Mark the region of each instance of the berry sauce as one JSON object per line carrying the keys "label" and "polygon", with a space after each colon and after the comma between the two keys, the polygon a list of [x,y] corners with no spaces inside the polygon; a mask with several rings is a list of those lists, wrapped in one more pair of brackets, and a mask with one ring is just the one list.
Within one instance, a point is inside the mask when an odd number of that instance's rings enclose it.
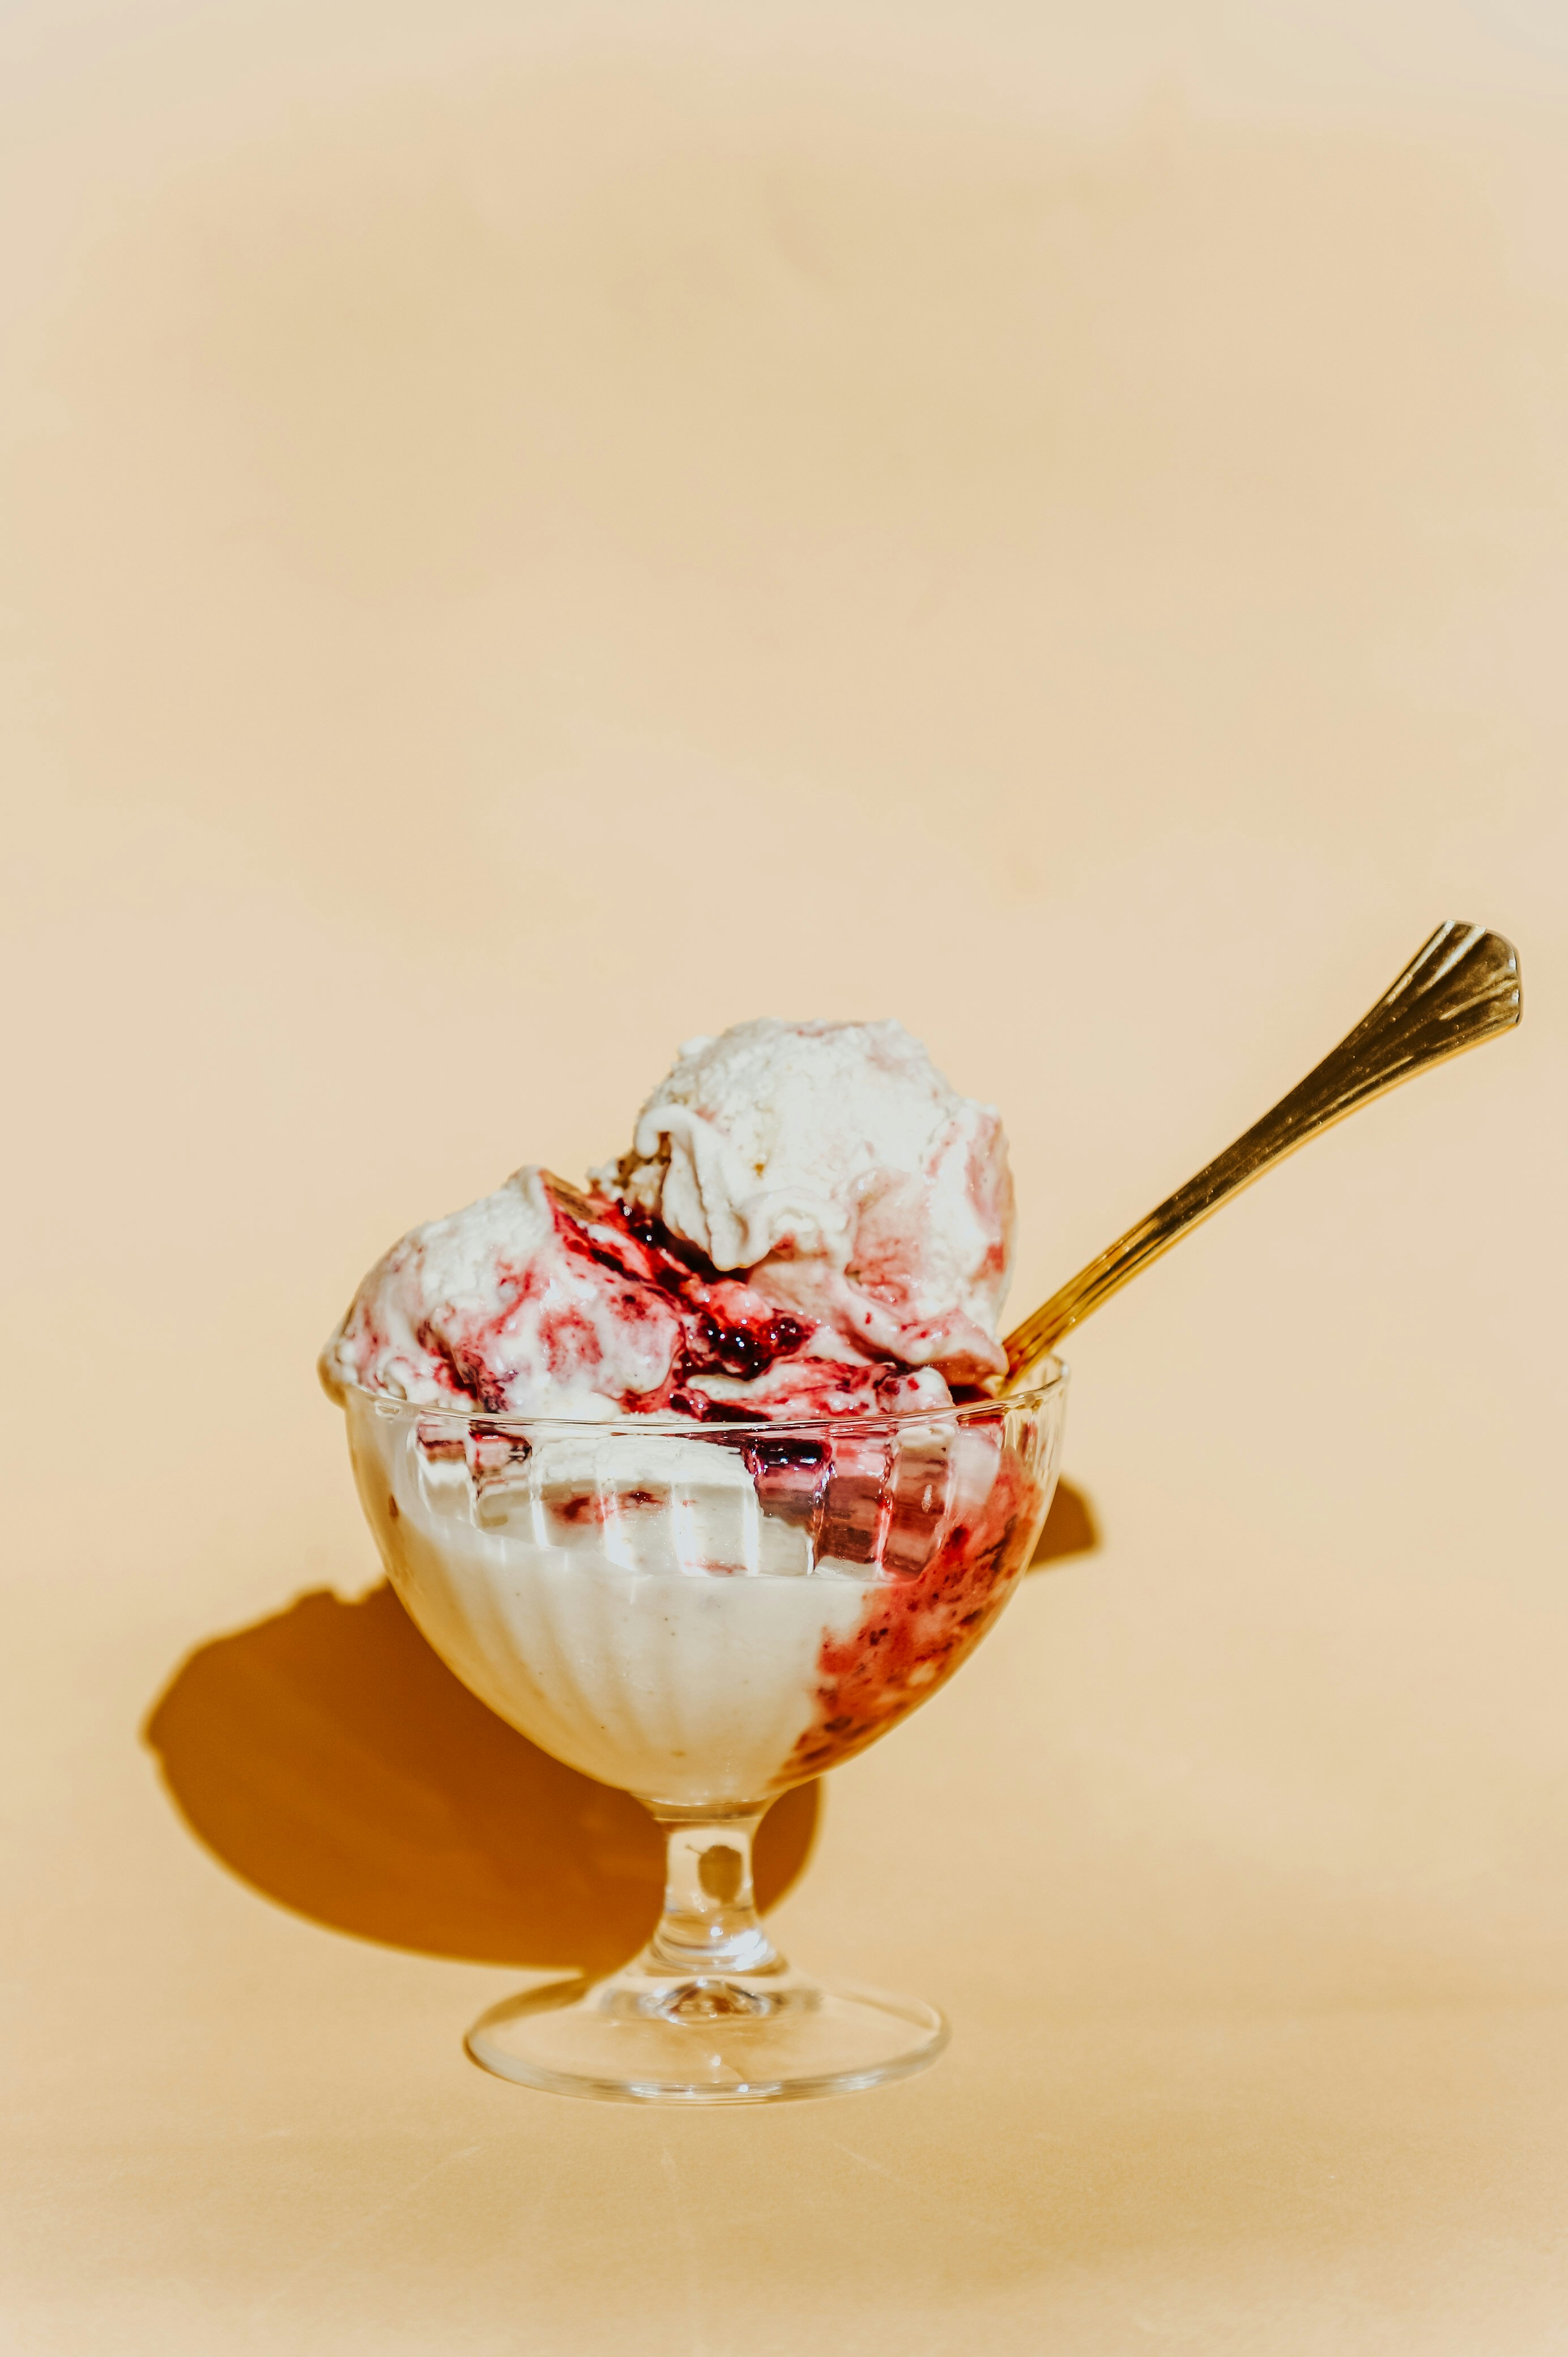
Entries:
{"label": "berry sauce", "polygon": [[811,1778],[864,1749],[944,1683],[993,1620],[1016,1585],[1039,1522],[1042,1501],[1040,1487],[1016,1461],[1004,1457],[985,1505],[967,1523],[953,1525],[923,1569],[912,1577],[871,1583],[860,1621],[846,1639],[825,1636],[818,1655],[816,1705],[811,1724],[798,1742],[779,1788]]}
{"label": "berry sauce", "polygon": [[[673,1237],[656,1217],[607,1196],[584,1192],[542,1172],[554,1232],[552,1249],[495,1268],[496,1307],[481,1315],[446,1304],[421,1320],[413,1334],[434,1380],[455,1398],[498,1415],[516,1412],[519,1321],[549,1383],[565,1392],[586,1386],[623,1415],[670,1414],[705,1423],[832,1416],[913,1406],[909,1370],[895,1361],[849,1351],[815,1319],[787,1309],[736,1275],[721,1272],[693,1248]],[[357,1341],[362,1360],[382,1346],[371,1300],[362,1295]],[[613,1337],[623,1344],[612,1376],[608,1344]]]}
{"label": "berry sauce", "polygon": [[671,1411],[707,1421],[754,1415],[756,1409],[728,1407],[691,1386],[694,1376],[717,1374],[752,1383],[778,1361],[796,1355],[816,1329],[811,1324],[788,1315],[740,1281],[722,1275],[697,1250],[673,1238],[654,1215],[630,1209],[614,1199],[586,1195],[552,1178],[549,1189],[559,1240],[570,1254],[596,1265],[628,1288],[628,1308],[650,1287],[675,1312],[682,1331],[666,1382],[658,1394],[642,1394],[621,1403],[630,1412]]}

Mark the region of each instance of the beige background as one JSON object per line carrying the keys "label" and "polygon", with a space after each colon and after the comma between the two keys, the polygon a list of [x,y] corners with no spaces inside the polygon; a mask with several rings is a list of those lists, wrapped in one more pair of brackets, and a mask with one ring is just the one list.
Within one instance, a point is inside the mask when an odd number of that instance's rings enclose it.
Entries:
{"label": "beige background", "polygon": [[[1568,35],[1556,0],[1293,5],[565,5],[16,0],[0,23],[5,1023],[7,1500],[0,1890],[10,2048],[0,2348],[54,2352],[642,2354],[1568,2350],[1568,1737],[1561,1512],[1568,553]],[[447,1681],[388,1605],[310,1361],[358,1274],[393,1234],[539,1157],[572,1174],[612,1149],[679,1038],[759,1011],[897,1014],[1010,1121],[1025,1221],[1020,1311],[1294,1080],[1446,913],[1498,925],[1524,952],[1525,1030],[1356,1121],[1227,1213],[1079,1337],[1068,1463],[1083,1508],[991,1644],[936,1706],[772,1826],[767,1872],[794,1954],[940,2000],[957,2034],[934,2074],[881,2093],[755,2116],[640,2115],[527,2096],[465,2063],[460,2029],[527,1969],[627,1953],[649,1921],[657,1861],[632,1806],[529,1754]]]}

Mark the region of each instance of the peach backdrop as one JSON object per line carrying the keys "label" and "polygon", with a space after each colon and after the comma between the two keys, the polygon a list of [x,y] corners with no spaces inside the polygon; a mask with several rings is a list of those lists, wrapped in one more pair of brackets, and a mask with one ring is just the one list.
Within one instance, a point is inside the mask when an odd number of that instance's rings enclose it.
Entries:
{"label": "peach backdrop", "polygon": [[[1548,1],[1291,5],[489,5],[16,0],[0,25],[0,752],[5,781],[7,1516],[1,1902],[11,2037],[0,2345],[21,2352],[726,2357],[851,2352],[1560,2351],[1568,2310],[1568,1728],[1561,1496],[1568,561],[1568,33]],[[955,2019],[951,2053],[919,2083],[777,2115],[650,2115],[527,2096],[464,2062],[461,2028],[527,1970],[627,1953],[650,1921],[657,1857],[634,1807],[529,1753],[439,1671],[381,1592],[312,1355],[360,1270],[394,1233],[539,1157],[572,1174],[613,1149],[678,1039],[757,1012],[898,1014],[1012,1128],[1025,1225],[1019,1311],[1273,1101],[1450,913],[1507,931],[1524,952],[1524,1031],[1366,1114],[1247,1197],[1077,1338],[1068,1499],[1047,1560],[956,1687],[876,1752],[778,1812],[764,1860],[783,1940],[803,1961],[928,1994]]]}

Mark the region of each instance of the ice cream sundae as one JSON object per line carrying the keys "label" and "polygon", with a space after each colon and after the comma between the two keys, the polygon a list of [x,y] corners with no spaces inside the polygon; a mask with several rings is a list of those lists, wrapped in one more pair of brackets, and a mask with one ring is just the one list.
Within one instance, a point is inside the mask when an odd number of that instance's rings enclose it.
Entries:
{"label": "ice cream sundae", "polygon": [[463,1211],[411,1231],[371,1271],[321,1357],[323,1381],[345,1408],[359,1491],[392,1582],[435,1650],[494,1710],[562,1760],[642,1798],[667,1828],[671,1874],[660,1929],[638,1962],[564,2007],[540,1994],[484,2017],[469,2050],[502,2074],[576,2093],[729,2101],[854,2087],[925,2065],[946,2035],[939,2015],[913,2002],[825,1989],[789,1971],[757,1920],[750,1889],[750,1833],[771,1798],[861,1749],[933,1693],[993,1621],[1027,1561],[1050,1498],[1061,1427],[1062,1376],[999,1396],[1007,1363],[996,1332],[1012,1256],[1013,1196],[998,1114],[952,1090],[898,1024],[757,1021],[689,1043],[639,1114],[628,1151],[576,1186],[532,1165]]}
{"label": "ice cream sundae", "polygon": [[569,2002],[544,1989],[491,2008],[469,2032],[469,2051],[501,2075],[575,2093],[690,2101],[761,2100],[845,2091],[926,2067],[946,2037],[940,2015],[914,2001],[822,1986],[789,1972],[756,1917],[749,1874],[750,1836],[771,1796],[862,1748],[939,1686],[994,1619],[1030,1555],[1053,1489],[1066,1394],[1055,1342],[1200,1221],[1294,1147],[1416,1071],[1512,1028],[1520,1018],[1518,953],[1499,934],[1446,922],[1342,1043],[1251,1128],[998,1340],[1013,1223],[1005,1146],[995,1111],[956,1094],[897,1024],[751,1022],[690,1043],[639,1113],[630,1149],[579,1190],[532,1168],[467,1211],[412,1232],[371,1271],[322,1359],[327,1386],[345,1404],[360,1489],[393,1580],[433,1643],[495,1708],[564,1760],[638,1793],[667,1829],[665,1912],[638,1960]]}

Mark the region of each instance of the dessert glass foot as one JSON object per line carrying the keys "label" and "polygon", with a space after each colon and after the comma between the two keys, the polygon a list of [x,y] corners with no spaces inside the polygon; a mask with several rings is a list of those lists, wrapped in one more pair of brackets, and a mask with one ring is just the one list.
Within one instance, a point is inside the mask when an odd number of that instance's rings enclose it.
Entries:
{"label": "dessert glass foot", "polygon": [[948,2040],[942,2015],[918,2000],[815,1981],[790,1969],[770,1943],[754,1910],[750,1844],[762,1808],[713,1819],[656,1809],[668,1832],[669,1874],[664,1915],[649,1948],[623,1971],[594,1984],[576,1977],[538,1988],[489,2008],[467,2035],[472,2059],[498,2076],[549,2091],[609,2100],[714,2104],[780,2101],[861,2090],[922,2070],[937,2058]]}

